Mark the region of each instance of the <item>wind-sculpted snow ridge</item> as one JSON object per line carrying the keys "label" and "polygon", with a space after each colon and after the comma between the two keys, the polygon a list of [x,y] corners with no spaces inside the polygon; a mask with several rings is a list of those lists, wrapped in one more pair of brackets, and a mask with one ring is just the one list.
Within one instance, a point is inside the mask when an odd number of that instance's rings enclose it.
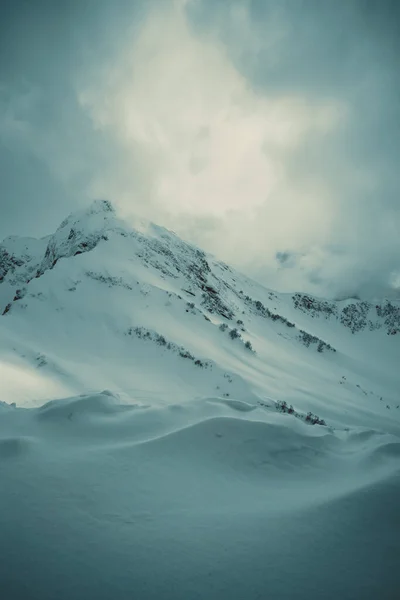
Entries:
{"label": "wind-sculpted snow ridge", "polygon": [[0,406],[0,472],[3,484],[0,496],[0,529],[3,548],[0,570],[3,597],[36,600],[83,600],[88,598],[125,600],[133,594],[142,600],[185,600],[189,598],[234,599],[281,598],[342,600],[392,598],[400,583],[397,565],[399,546],[398,531],[394,525],[398,511],[400,438],[367,429],[336,434],[323,427],[315,428],[283,414],[208,397],[162,407],[124,402],[110,391],[53,401],[33,410]]}

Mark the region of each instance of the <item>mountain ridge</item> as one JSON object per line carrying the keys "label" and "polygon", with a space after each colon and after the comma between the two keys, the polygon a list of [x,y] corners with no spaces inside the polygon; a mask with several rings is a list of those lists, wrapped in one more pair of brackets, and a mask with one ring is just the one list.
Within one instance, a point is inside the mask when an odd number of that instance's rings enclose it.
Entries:
{"label": "mountain ridge", "polygon": [[[86,209],[72,213],[63,221],[55,233],[40,239],[8,237],[0,245],[0,283],[6,282],[28,284],[33,277],[40,277],[45,271],[54,267],[59,259],[75,256],[93,250],[100,241],[107,241],[107,231],[111,230],[126,236],[129,225],[117,219],[115,209],[108,200],[96,200]],[[308,294],[295,292],[290,294],[295,307],[313,317],[336,318],[355,333],[367,326],[372,330],[386,326],[388,334],[394,335],[400,332],[400,303],[385,298],[379,304],[364,300],[350,299],[331,301]],[[201,285],[206,286],[206,280],[204,275],[211,272],[206,257],[206,253],[195,246],[179,239],[175,233],[149,222],[146,230],[156,229],[167,239],[176,238],[181,245],[191,249],[199,265],[193,261],[191,267]],[[29,247],[25,244],[25,253],[7,251],[6,247],[12,242],[21,246],[29,241],[43,251],[43,246],[46,245],[43,257],[29,253]],[[174,262],[174,255],[160,242],[154,249],[158,252],[165,254]],[[375,307],[377,317],[383,319],[382,323],[372,321],[367,314]],[[258,310],[265,313],[265,307],[248,296],[248,302],[258,303]],[[226,312],[221,315],[232,319],[232,314],[228,307],[220,308]],[[225,263],[217,261],[224,269],[232,271]],[[29,269],[25,272],[22,268],[29,264]],[[106,218],[112,214],[111,224]],[[86,229],[78,226],[84,222]],[[138,235],[139,230],[131,229]],[[172,275],[167,270],[165,274]],[[161,268],[159,263],[156,268]],[[272,290],[266,290],[273,294]]]}
{"label": "mountain ridge", "polygon": [[[17,329],[20,337],[29,328],[33,335],[27,352],[25,338],[15,353],[37,371],[47,372],[50,379],[76,380],[75,384],[62,387],[68,393],[96,388],[95,382],[102,377],[94,365],[92,375],[76,377],[77,366],[69,363],[74,352],[84,360],[80,347],[86,345],[89,359],[100,351],[78,337],[87,329],[104,330],[117,348],[115,357],[104,350],[102,359],[109,362],[104,371],[111,370],[110,363],[132,353],[132,361],[155,345],[160,350],[150,366],[142,362],[144,369],[157,377],[165,374],[165,364],[177,358],[199,369],[195,377],[188,366],[184,368],[190,396],[194,394],[199,374],[210,364],[224,383],[211,386],[202,383],[205,395],[234,396],[224,384],[234,377],[240,391],[236,400],[273,398],[278,411],[293,403],[297,414],[319,414],[324,420],[331,412],[323,401],[304,403],[304,396],[312,397],[314,380],[318,371],[341,371],[336,382],[343,390],[349,374],[341,365],[352,364],[361,377],[354,385],[357,395],[363,389],[392,408],[398,407],[393,390],[397,381],[392,368],[399,356],[396,336],[400,327],[400,307],[388,300],[376,305],[365,301],[329,301],[306,294],[281,294],[268,289],[164,228],[141,220],[134,227],[119,218],[109,201],[96,201],[87,208],[67,216],[53,235],[30,243],[36,252],[29,255],[29,244],[14,238],[7,238],[15,253],[1,246],[0,325],[12,345]],[[119,376],[104,377],[101,387],[110,388],[129,395],[128,371]],[[51,321],[60,338],[70,335],[71,352],[67,352],[45,334],[46,323]],[[373,392],[371,384],[362,382],[368,372],[377,373],[380,383]],[[304,382],[296,385],[291,381],[298,379]],[[299,385],[305,392],[295,392]],[[303,381],[309,371],[309,382]],[[316,358],[322,356],[322,365]]]}

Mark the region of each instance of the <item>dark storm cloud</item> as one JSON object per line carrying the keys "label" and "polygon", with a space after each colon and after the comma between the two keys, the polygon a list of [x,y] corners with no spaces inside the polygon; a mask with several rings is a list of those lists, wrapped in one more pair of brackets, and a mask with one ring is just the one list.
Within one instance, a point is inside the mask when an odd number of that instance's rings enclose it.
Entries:
{"label": "dark storm cloud", "polygon": [[80,107],[76,97],[75,80],[78,75],[89,71],[117,48],[119,31],[122,35],[130,21],[140,24],[143,8],[140,2],[96,0],[68,0],[62,3],[49,0],[1,0],[0,7],[0,173],[2,184],[0,204],[0,238],[10,233],[43,234],[52,229],[66,213],[76,208],[85,201],[85,186],[94,172],[101,168],[107,154],[102,147],[102,141],[93,129],[92,122]]}

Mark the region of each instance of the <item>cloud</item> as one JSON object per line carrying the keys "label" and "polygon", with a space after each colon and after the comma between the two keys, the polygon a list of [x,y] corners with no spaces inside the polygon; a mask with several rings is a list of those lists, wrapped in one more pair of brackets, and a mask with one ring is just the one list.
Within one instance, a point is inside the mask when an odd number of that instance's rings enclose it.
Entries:
{"label": "cloud", "polygon": [[[51,4],[43,1],[46,17],[33,22],[55,24],[38,33],[41,42],[33,51],[40,56],[21,77],[12,74],[0,89],[3,116],[0,120],[0,140],[15,159],[14,169],[21,175],[11,180],[12,168],[4,176],[10,180],[9,222],[16,222],[13,207],[27,189],[32,196],[27,226],[54,228],[65,213],[94,197],[108,197],[128,216],[138,213],[170,228],[273,287],[288,290],[300,289],[331,296],[359,293],[383,294],[399,286],[399,222],[397,159],[400,143],[395,123],[399,120],[396,33],[394,3],[382,2],[380,10],[366,0],[336,4],[305,0],[301,2],[196,0],[132,3],[120,0],[114,5],[100,1],[90,16],[78,2],[71,2],[71,11],[58,21]],[[59,53],[50,53],[57,37]]]}
{"label": "cloud", "polygon": [[[81,104],[90,114],[96,129],[104,131],[124,148],[125,157],[132,161],[142,160],[144,171],[150,173],[148,196],[160,209],[179,216],[183,211],[194,215],[208,215],[225,216],[229,210],[249,211],[266,203],[286,178],[285,163],[287,156],[297,152],[308,137],[328,135],[344,119],[345,107],[332,99],[316,102],[301,95],[284,95],[277,97],[257,94],[233,64],[223,45],[215,37],[195,35],[180,2],[173,8],[158,8],[149,14],[138,36],[129,41],[115,60],[104,68],[92,86],[84,87],[79,94]],[[127,192],[123,189],[117,192],[120,198]],[[99,188],[105,185],[103,180],[97,184]]]}
{"label": "cloud", "polygon": [[[225,47],[215,35],[194,32],[186,12],[176,5],[149,13],[137,37],[128,39],[119,56],[100,70],[95,79],[80,89],[79,97],[82,107],[90,114],[95,128],[117,141],[123,152],[117,177],[108,171],[92,183],[93,194],[117,198],[123,212],[137,211],[137,193],[145,200],[149,216],[159,218],[184,235],[188,235],[230,261],[247,268],[254,260],[254,253],[264,263],[271,261],[277,248],[289,241],[294,245],[316,243],[328,233],[333,209],[329,192],[318,182],[304,176],[293,181],[288,166],[302,152],[305,145],[332,135],[346,123],[347,111],[346,104],[333,98],[316,99],[300,93],[267,94],[256,91],[234,64]],[[135,181],[137,169],[130,185],[126,176],[121,178],[121,170],[131,173],[130,165],[140,163],[141,181]],[[219,220],[220,226],[210,232],[205,225],[207,217]]]}

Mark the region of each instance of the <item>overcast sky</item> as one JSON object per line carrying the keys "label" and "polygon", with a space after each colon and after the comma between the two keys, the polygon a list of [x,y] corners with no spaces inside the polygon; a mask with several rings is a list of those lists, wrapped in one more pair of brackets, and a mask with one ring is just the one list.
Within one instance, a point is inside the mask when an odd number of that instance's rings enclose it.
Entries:
{"label": "overcast sky", "polygon": [[41,236],[53,231],[67,214],[97,198],[109,198],[125,217],[139,214],[168,227],[272,287],[284,290],[298,289],[329,296],[385,294],[400,286],[400,211],[399,188],[400,126],[400,7],[397,0],[64,0],[1,0],[0,27],[0,238],[13,234]]}

